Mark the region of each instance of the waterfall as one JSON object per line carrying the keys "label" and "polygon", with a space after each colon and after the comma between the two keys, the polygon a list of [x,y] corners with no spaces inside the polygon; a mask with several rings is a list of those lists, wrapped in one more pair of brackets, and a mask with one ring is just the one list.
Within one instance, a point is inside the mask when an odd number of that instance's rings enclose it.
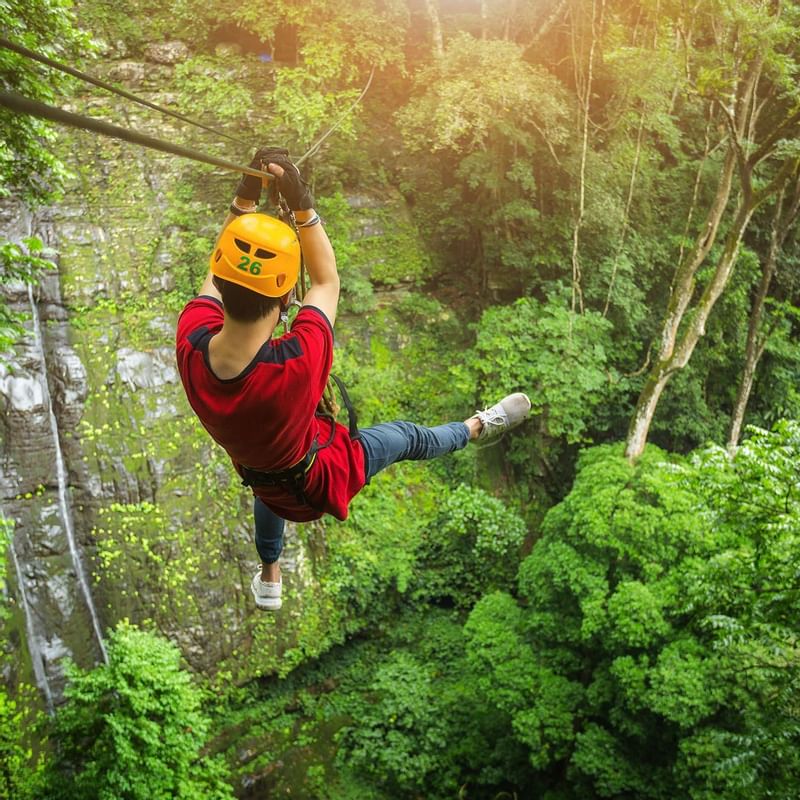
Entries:
{"label": "waterfall", "polygon": [[42,654],[39,650],[30,607],[27,597],[24,580],[16,553],[12,536],[9,541],[9,549],[14,566],[20,599],[24,614],[26,626],[26,636],[36,684],[42,692],[45,698],[48,713],[53,714],[53,699],[43,662]]}
{"label": "waterfall", "polygon": [[47,366],[38,307],[34,297],[32,285],[28,284],[28,293],[32,318],[35,346],[41,367],[44,401],[49,420],[52,437],[58,487],[59,510],[72,561],[78,582],[91,618],[94,633],[100,648],[104,662],[108,664],[108,658],[98,617],[76,542],[72,524],[71,511],[67,494],[67,473],[60,442],[58,424],[53,405],[48,383]]}

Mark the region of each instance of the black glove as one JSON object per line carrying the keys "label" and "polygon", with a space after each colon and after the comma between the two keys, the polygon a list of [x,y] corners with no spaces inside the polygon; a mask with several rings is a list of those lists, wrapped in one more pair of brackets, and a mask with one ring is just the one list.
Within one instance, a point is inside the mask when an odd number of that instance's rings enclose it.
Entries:
{"label": "black glove", "polygon": [[284,168],[284,174],[276,179],[277,187],[291,211],[307,210],[314,206],[314,198],[307,183],[303,179],[297,167],[291,162],[286,151],[280,151],[276,148],[272,148],[272,154],[265,161],[265,165],[270,162]]}
{"label": "black glove", "polygon": [[[262,178],[255,176],[246,174],[242,176],[236,190],[236,196],[244,198],[258,203],[261,194],[262,186]],[[284,148],[270,147],[263,147],[256,152],[249,166],[254,169],[266,171],[266,166],[269,161],[276,163],[275,159],[279,157],[288,158],[288,150]]]}

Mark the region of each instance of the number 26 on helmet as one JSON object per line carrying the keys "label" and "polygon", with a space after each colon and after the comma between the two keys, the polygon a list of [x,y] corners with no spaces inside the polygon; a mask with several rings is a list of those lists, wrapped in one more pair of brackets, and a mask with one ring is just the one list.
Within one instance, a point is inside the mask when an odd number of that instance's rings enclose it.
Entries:
{"label": "number 26 on helmet", "polygon": [[298,280],[301,254],[299,241],[294,230],[288,224],[265,214],[253,213],[240,216],[233,220],[223,232],[210,259],[210,268],[213,275],[232,282],[263,295],[271,297],[281,297],[290,291]]}

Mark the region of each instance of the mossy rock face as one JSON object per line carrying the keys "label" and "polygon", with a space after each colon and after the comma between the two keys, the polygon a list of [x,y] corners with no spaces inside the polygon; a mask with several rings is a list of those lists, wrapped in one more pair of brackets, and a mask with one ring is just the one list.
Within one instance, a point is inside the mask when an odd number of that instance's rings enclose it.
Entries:
{"label": "mossy rock face", "polygon": [[[213,679],[239,682],[275,672],[284,673],[363,627],[377,613],[373,599],[396,582],[394,561],[381,554],[385,535],[399,554],[398,569],[408,572],[408,552],[397,536],[414,536],[414,521],[397,532],[398,514],[386,531],[363,531],[353,539],[354,524],[288,526],[285,554],[285,605],[278,616],[257,612],[248,588],[258,560],[252,541],[251,497],[238,481],[224,452],[214,445],[188,406],[174,360],[174,331],[179,312],[200,284],[236,178],[187,161],[83,132],[69,131],[60,134],[60,147],[74,176],[59,205],[37,216],[38,231],[59,254],[50,290],[40,303],[48,373],[68,480],[67,495],[94,602],[104,628],[124,618],[154,627],[180,644],[189,665]],[[51,670],[57,684],[61,673],[57,661],[66,653],[86,667],[99,658],[54,507],[56,480],[46,408],[39,408],[38,444],[5,483],[22,496],[9,511],[17,522],[21,554],[39,586],[35,612],[43,621],[42,638],[64,641]],[[398,193],[382,198],[337,195],[328,203],[333,237],[346,271],[369,287],[370,274],[379,272],[384,294],[396,287],[404,292],[425,275],[425,261]],[[162,139],[186,141],[186,132],[153,115],[125,107],[129,126]],[[116,119],[123,110],[113,98],[92,94],[75,102]],[[44,586],[63,586],[76,615],[69,627]],[[342,334],[370,335],[370,326],[342,315]],[[382,250],[379,243],[389,225],[403,241]],[[353,578],[363,568],[363,585]],[[37,497],[35,487],[49,487]]]}

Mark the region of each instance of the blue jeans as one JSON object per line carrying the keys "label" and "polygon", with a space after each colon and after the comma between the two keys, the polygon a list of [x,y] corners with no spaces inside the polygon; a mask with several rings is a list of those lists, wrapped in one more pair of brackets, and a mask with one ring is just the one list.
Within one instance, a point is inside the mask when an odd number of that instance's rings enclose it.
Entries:
{"label": "blue jeans", "polygon": [[[365,484],[378,473],[395,462],[406,460],[427,460],[464,448],[469,440],[469,428],[461,421],[430,428],[402,421],[377,425],[360,431],[365,458]],[[285,521],[269,509],[257,496],[254,503],[255,539],[256,548],[263,564],[271,564],[278,560],[282,550]]]}

